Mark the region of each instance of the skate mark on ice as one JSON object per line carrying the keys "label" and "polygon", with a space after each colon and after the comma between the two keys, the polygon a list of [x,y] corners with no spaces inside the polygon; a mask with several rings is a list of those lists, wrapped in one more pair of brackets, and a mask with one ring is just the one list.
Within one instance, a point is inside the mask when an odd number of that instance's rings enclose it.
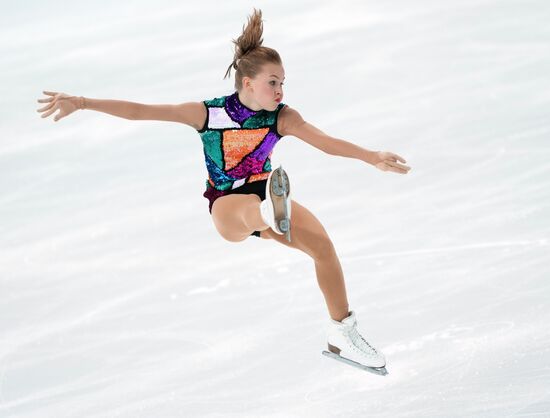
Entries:
{"label": "skate mark on ice", "polygon": [[217,283],[213,286],[207,287],[209,286],[204,286],[195,288],[190,290],[186,293],[187,296],[204,293],[211,293],[216,291],[224,287],[226,287],[231,283],[231,279],[222,279]]}
{"label": "skate mark on ice", "polygon": [[415,250],[389,252],[381,253],[372,253],[367,255],[347,256],[341,256],[341,260],[346,261],[370,259],[374,259],[382,257],[393,257],[406,255],[425,254],[430,254],[468,250],[476,250],[482,248],[511,247],[509,246],[544,246],[549,245],[549,240],[544,238],[545,239],[512,241],[502,241],[479,243],[467,244],[454,246],[435,248],[427,248]]}
{"label": "skate mark on ice", "polygon": [[441,331],[436,331],[432,333],[421,336],[408,342],[394,343],[384,348],[384,352],[391,355],[399,352],[420,350],[427,344],[441,340],[451,339],[456,342],[461,341],[461,338],[480,338],[479,333],[481,331],[481,337],[488,335],[486,331],[482,331],[484,327],[487,327],[487,331],[491,331],[491,335],[499,335],[512,329],[516,324],[512,321],[490,321],[472,325],[452,325]]}

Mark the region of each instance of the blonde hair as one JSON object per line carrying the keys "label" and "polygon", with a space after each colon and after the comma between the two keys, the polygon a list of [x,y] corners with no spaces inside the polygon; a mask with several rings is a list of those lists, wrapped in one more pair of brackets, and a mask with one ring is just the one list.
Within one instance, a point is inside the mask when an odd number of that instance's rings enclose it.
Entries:
{"label": "blonde hair", "polygon": [[262,15],[261,10],[254,9],[252,14],[249,18],[246,28],[243,25],[243,33],[236,39],[231,40],[235,45],[235,50],[233,62],[229,66],[224,77],[224,79],[230,76],[231,67],[235,69],[235,89],[239,92],[242,88],[242,80],[245,76],[254,79],[261,71],[262,65],[270,63],[282,65],[282,61],[278,52],[271,48],[262,46],[263,41],[262,36],[263,32]]}

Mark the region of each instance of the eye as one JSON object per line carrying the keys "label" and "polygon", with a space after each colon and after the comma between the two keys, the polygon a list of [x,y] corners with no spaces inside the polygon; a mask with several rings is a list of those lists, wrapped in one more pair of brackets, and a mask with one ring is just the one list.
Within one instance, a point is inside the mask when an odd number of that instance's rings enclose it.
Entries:
{"label": "eye", "polygon": [[[270,83],[271,85],[275,85],[276,84],[273,84],[277,82],[275,80],[271,80]],[[284,83],[281,83],[281,85],[284,85]]]}

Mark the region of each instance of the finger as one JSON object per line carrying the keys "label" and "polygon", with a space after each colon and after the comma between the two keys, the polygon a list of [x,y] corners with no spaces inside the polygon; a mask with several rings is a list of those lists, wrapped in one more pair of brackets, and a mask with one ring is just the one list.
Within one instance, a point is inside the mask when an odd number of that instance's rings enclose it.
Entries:
{"label": "finger", "polygon": [[48,95],[53,96],[57,94],[57,92],[43,91],[44,94]]}
{"label": "finger", "polygon": [[410,169],[410,167],[401,165],[400,165],[396,168],[398,169],[400,173],[408,173]]}
{"label": "finger", "polygon": [[410,170],[410,167],[406,165],[404,165],[396,162],[392,164],[394,165],[392,166],[394,166],[403,170],[407,170],[406,171]]}
{"label": "finger", "polygon": [[54,107],[47,112],[41,115],[42,118],[44,118],[52,114],[52,113],[58,108]]}
{"label": "finger", "polygon": [[63,118],[69,114],[62,109],[60,109],[59,113],[55,116],[54,120],[57,121]]}
{"label": "finger", "polygon": [[406,163],[406,160],[401,157],[398,155],[394,153],[390,152],[389,153],[390,155],[396,159],[404,163]]}
{"label": "finger", "polygon": [[396,167],[400,167],[403,168],[410,169],[410,167],[406,165],[400,164],[400,163],[395,161],[392,159],[386,159],[385,162],[390,163],[392,163],[390,164]]}
{"label": "finger", "polygon": [[386,163],[390,168],[392,171],[400,173],[407,173],[410,168],[411,167],[401,165],[401,164],[393,162],[390,162],[386,161]]}
{"label": "finger", "polygon": [[37,110],[38,112],[42,112],[50,109],[54,104],[55,103],[51,103]]}
{"label": "finger", "polygon": [[39,99],[38,100],[39,104],[40,103],[50,102],[55,99],[52,97],[49,98]]}
{"label": "finger", "polygon": [[54,121],[56,122],[61,119],[67,115],[63,110],[60,110],[58,114],[54,117]]}

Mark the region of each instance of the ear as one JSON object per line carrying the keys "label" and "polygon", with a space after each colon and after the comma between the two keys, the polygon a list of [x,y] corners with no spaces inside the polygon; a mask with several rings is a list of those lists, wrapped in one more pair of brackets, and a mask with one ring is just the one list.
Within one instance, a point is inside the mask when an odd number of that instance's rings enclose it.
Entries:
{"label": "ear", "polygon": [[243,77],[242,81],[242,85],[243,87],[252,91],[254,90],[253,81],[255,81],[251,78],[246,76],[247,77]]}

